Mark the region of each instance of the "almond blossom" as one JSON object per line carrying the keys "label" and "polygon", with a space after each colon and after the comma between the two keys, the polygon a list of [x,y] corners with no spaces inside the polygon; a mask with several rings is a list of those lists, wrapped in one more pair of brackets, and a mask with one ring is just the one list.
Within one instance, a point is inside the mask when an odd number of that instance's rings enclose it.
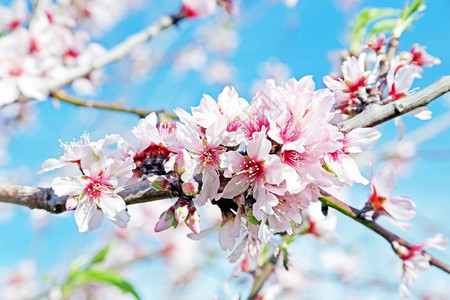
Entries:
{"label": "almond blossom", "polygon": [[338,105],[335,109],[346,109],[348,104],[355,104],[358,100],[356,97],[356,93],[366,94],[365,87],[375,81],[375,70],[365,70],[366,57],[366,53],[361,53],[358,58],[352,56],[347,58],[342,64],[342,77],[337,77],[325,76],[323,79],[324,84],[330,89],[332,90],[336,97],[336,102]]}
{"label": "almond blossom", "polygon": [[344,134],[344,139],[339,140],[342,144],[342,148],[334,152],[328,154],[324,157],[324,161],[326,164],[341,182],[345,182],[349,184],[356,182],[368,185],[369,181],[361,175],[355,162],[349,155],[353,153],[360,153],[369,149],[370,149],[381,136],[380,132],[378,130],[371,128],[358,128]]}
{"label": "almond blossom", "polygon": [[280,185],[283,181],[287,181],[285,190],[295,192],[296,184],[296,175],[295,170],[288,166],[283,164],[277,156],[269,154],[271,147],[271,143],[267,140],[262,132],[253,133],[253,139],[247,147],[247,152],[248,156],[244,156],[237,152],[232,151],[222,154],[221,159],[222,160],[221,167],[226,169],[225,176],[230,177],[234,175],[225,187],[223,193],[222,197],[227,198],[233,198],[243,193],[250,188],[256,201],[253,207],[255,216],[261,221],[262,216],[262,212],[273,214],[272,208],[278,204],[278,200],[275,195],[267,190],[265,185]]}
{"label": "almond blossom", "polygon": [[426,249],[435,248],[441,250],[445,250],[448,239],[443,237],[442,234],[437,234],[435,237],[427,238],[422,244],[407,248],[401,245],[396,240],[392,244],[394,249],[403,262],[403,272],[398,290],[402,299],[409,299],[411,295],[407,287],[412,285],[418,277],[420,271],[426,271],[430,269],[430,256],[425,251]]}
{"label": "almond blossom", "polygon": [[185,16],[189,18],[196,17],[206,17],[210,15],[216,10],[217,6],[216,0],[183,0],[183,12]]}
{"label": "almond blossom", "polygon": [[371,194],[365,208],[370,211],[365,214],[375,220],[379,216],[384,215],[388,216],[389,221],[405,230],[411,228],[410,224],[401,223],[396,221],[397,219],[402,220],[408,220],[414,217],[416,213],[414,210],[415,204],[410,199],[399,196],[389,196],[394,189],[396,184],[396,177],[394,171],[386,166],[381,171],[371,178],[370,186],[371,190]]}
{"label": "almond blossom", "polygon": [[[389,70],[386,78],[388,89],[388,95],[391,101],[395,101],[406,96],[410,94],[410,89],[414,79],[420,77],[421,68],[415,65],[409,65],[403,66],[398,57],[391,62],[392,65]],[[431,112],[426,107],[422,107],[414,110],[407,114],[412,115],[422,120],[426,120],[431,118]],[[396,126],[398,126],[399,136],[399,140],[402,139],[405,131],[405,127],[400,117],[395,119]]]}
{"label": "almond blossom", "polygon": [[97,207],[101,209],[105,215],[117,225],[124,228],[129,219],[125,202],[117,193],[120,187],[125,186],[133,174],[132,170],[136,167],[131,157],[124,160],[117,160],[106,156],[105,152],[99,152],[91,145],[82,149],[82,158],[80,164],[83,176],[56,177],[51,184],[57,196],[69,196],[66,205],[66,209],[70,210],[75,209],[75,219],[81,233],[99,226],[99,220],[93,216],[97,213]]}
{"label": "almond blossom", "polygon": [[83,152],[86,147],[90,147],[98,153],[108,146],[115,143],[119,142],[122,138],[118,135],[106,135],[106,137],[95,142],[91,142],[88,134],[84,133],[81,138],[78,142],[72,141],[74,142],[66,143],[60,142],[60,146],[64,149],[64,155],[63,155],[57,159],[51,158],[46,160],[42,165],[42,169],[39,173],[47,172],[64,166],[71,163],[76,163],[81,169],[81,160],[84,152]]}
{"label": "almond blossom", "polygon": [[409,52],[402,53],[401,55],[402,59],[403,59],[411,63],[420,67],[425,66],[425,67],[429,67],[440,64],[441,63],[440,59],[432,56],[425,51],[425,47],[419,46],[418,44],[414,44]]}

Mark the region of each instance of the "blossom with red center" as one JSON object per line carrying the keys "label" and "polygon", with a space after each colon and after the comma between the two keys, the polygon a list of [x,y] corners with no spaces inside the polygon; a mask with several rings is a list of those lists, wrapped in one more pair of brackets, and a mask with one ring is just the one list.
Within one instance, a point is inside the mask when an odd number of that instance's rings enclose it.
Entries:
{"label": "blossom with red center", "polygon": [[324,157],[324,161],[328,169],[334,173],[339,181],[350,185],[356,182],[364,184],[369,184],[368,180],[362,176],[356,163],[349,155],[353,153],[359,153],[364,151],[370,149],[381,136],[380,132],[378,130],[371,128],[358,128],[344,134],[344,139],[338,139],[341,145],[341,148],[333,152],[327,153]]}
{"label": "blossom with red center", "polygon": [[402,299],[409,299],[411,295],[407,287],[412,285],[418,277],[420,271],[426,271],[430,269],[430,256],[425,251],[426,249],[435,248],[444,251],[447,243],[447,238],[444,238],[442,234],[437,234],[435,237],[427,238],[422,244],[407,248],[396,241],[391,242],[394,249],[403,262],[403,272],[398,290]]}
{"label": "blossom with red center", "polygon": [[385,215],[389,217],[388,220],[403,229],[409,229],[412,225],[398,222],[395,219],[404,220],[408,220],[414,217],[416,213],[414,210],[415,204],[410,199],[399,196],[390,196],[390,193],[394,190],[396,182],[396,177],[394,171],[386,166],[381,171],[371,178],[370,186],[371,188],[371,194],[365,207],[370,210],[366,215],[373,218],[376,218],[381,215]]}
{"label": "blossom with red center", "polygon": [[257,110],[259,111],[250,112],[248,113],[248,117],[244,120],[243,125],[243,131],[247,139],[251,139],[252,138],[254,133],[263,131],[264,129],[264,133],[268,130],[270,129],[270,125],[269,121],[265,115],[264,116],[263,110]]}
{"label": "blossom with red center", "polygon": [[[225,152],[225,148],[221,145],[227,135],[226,127],[227,123],[223,116],[220,117],[206,128],[196,125],[194,118],[186,116],[184,124],[177,123],[177,130],[176,135],[177,139],[181,145],[192,157],[191,166],[182,174],[181,179],[185,182],[193,179],[194,176],[200,173],[202,174],[203,187],[196,199],[198,204],[202,205],[208,201],[216,198],[220,184],[218,171],[220,168],[220,155]],[[181,115],[181,110],[176,113]]]}
{"label": "blossom with red center", "polygon": [[[264,132],[256,132],[247,147],[247,155],[243,155],[235,151],[230,151],[222,154],[221,159],[222,160],[221,167],[225,169],[224,175],[227,177],[232,177],[224,188],[222,197],[227,198],[233,198],[245,192],[249,189],[249,191],[257,201],[253,205],[253,212],[255,217],[261,221],[264,213],[273,214],[273,209],[279,202],[276,196],[269,191],[271,185],[275,186],[280,186],[280,191],[283,194],[287,191],[295,192],[298,186],[300,186],[295,170],[281,162],[278,156],[270,154],[271,144],[265,137]],[[287,184],[282,187],[280,185],[284,182]]]}
{"label": "blossom with red center", "polygon": [[407,95],[410,88],[415,78],[420,78],[421,68],[417,66],[413,65],[407,65],[403,66],[397,58],[391,62],[391,66],[389,70],[386,78],[389,89],[389,93],[388,94],[392,97],[392,101],[395,101]]}
{"label": "blossom with red center", "polygon": [[102,148],[97,148],[95,143],[90,143],[80,148],[80,160],[79,164],[82,175],[78,176],[60,177],[56,177],[52,183],[52,187],[56,195],[61,196],[69,196],[66,205],[66,209],[70,210],[75,209],[75,219],[81,233],[82,232],[96,228],[100,225],[101,217],[97,208],[101,209],[105,215],[120,227],[125,227],[129,219],[124,200],[117,194],[118,188],[124,186],[132,177],[135,166],[131,157],[124,159],[115,159],[107,155]]}
{"label": "blossom with red center", "polygon": [[414,44],[409,52],[410,56],[408,59],[411,63],[420,67],[424,66],[429,67],[440,64],[441,63],[440,59],[437,58],[432,56],[425,51],[425,47],[422,47],[417,44]]}
{"label": "blossom with red center", "polygon": [[217,8],[217,4],[216,0],[183,0],[183,13],[186,18],[202,17],[206,17],[212,14],[216,9]]}
{"label": "blossom with red center", "polygon": [[371,49],[375,51],[375,53],[379,54],[381,51],[382,49],[384,53],[384,47],[386,44],[386,38],[384,34],[383,33],[378,36],[378,37],[374,35],[368,40],[365,46],[365,49]]}
{"label": "blossom with red center", "polygon": [[347,101],[353,97],[355,93],[360,92],[365,93],[365,87],[374,82],[375,78],[375,69],[371,71],[365,71],[365,66],[366,54],[362,53],[358,58],[352,56],[347,58],[342,65],[342,78],[334,78],[330,76],[325,76],[323,79],[324,84],[330,89],[332,90],[336,97],[336,102],[339,104]]}

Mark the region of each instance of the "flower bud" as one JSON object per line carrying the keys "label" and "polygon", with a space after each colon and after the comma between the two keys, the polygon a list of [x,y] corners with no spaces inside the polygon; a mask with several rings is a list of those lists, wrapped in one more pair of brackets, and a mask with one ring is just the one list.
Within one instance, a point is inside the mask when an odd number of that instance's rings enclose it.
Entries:
{"label": "flower bud", "polygon": [[174,167],[174,171],[180,176],[188,169],[192,167],[192,160],[191,155],[184,149],[178,153],[175,159]]}
{"label": "flower bud", "polygon": [[160,216],[160,220],[156,223],[154,231],[156,232],[160,232],[169,228],[172,227],[177,228],[175,227],[179,224],[178,223],[175,218],[175,213],[174,206],[172,206]]}
{"label": "flower bud", "polygon": [[148,182],[149,182],[151,187],[158,191],[161,191],[169,189],[170,183],[166,178],[156,175],[154,175],[149,178],[147,178]]}
{"label": "flower bud", "polygon": [[198,183],[195,181],[187,181],[189,182],[184,182],[182,185],[182,189],[185,194],[185,195],[190,196],[194,196],[198,191]]}
{"label": "flower bud", "polygon": [[189,213],[185,220],[186,225],[196,234],[199,234],[200,230],[200,226],[199,225],[200,221],[200,217],[194,205],[192,205],[189,210]]}
{"label": "flower bud", "polygon": [[177,223],[180,223],[184,221],[188,215],[189,211],[189,204],[186,200],[180,199],[179,199],[174,206],[175,206],[175,216]]}

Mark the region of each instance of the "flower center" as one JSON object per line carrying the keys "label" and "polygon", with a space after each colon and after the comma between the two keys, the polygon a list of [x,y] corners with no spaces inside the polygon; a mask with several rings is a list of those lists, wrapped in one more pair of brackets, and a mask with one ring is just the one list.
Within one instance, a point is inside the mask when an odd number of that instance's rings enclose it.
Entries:
{"label": "flower center", "polygon": [[214,148],[210,147],[212,146],[206,145],[202,152],[200,154],[200,159],[204,166],[209,165],[218,166],[220,163],[220,155],[223,151],[224,150],[220,147]]}
{"label": "flower center", "polygon": [[236,175],[238,175],[246,173],[249,180],[252,182],[257,179],[264,175],[264,161],[257,161],[253,159],[246,157],[243,163],[241,163],[240,167],[241,171],[237,172]]}
{"label": "flower center", "polygon": [[372,194],[369,199],[369,203],[370,202],[373,209],[374,210],[383,210],[383,204],[386,200],[386,198],[378,195],[375,188]]}
{"label": "flower center", "polygon": [[97,199],[104,193],[110,191],[111,191],[115,188],[104,178],[103,177],[103,172],[101,172],[97,177],[93,176],[91,177],[85,176],[87,180],[88,181],[85,189],[84,189],[89,198],[93,198]]}

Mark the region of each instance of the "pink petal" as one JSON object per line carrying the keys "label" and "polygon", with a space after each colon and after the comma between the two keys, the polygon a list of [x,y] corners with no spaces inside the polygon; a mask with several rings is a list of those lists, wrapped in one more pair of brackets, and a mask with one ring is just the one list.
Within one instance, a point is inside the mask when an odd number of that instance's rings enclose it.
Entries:
{"label": "pink petal", "polygon": [[224,189],[222,197],[231,199],[244,192],[248,189],[250,183],[246,177],[245,175],[237,175],[239,176],[234,176],[227,184]]}

